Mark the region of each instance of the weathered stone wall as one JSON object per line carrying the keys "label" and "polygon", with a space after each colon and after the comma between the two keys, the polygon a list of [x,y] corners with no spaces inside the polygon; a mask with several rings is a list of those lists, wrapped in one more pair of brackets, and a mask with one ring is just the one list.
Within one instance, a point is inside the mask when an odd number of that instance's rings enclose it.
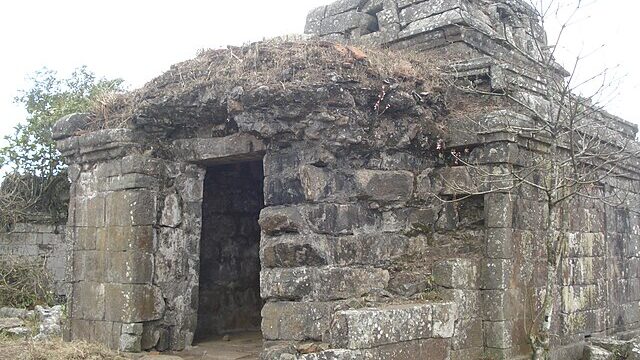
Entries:
{"label": "weathered stone wall", "polygon": [[[451,354],[459,358],[481,352],[478,268],[483,246],[484,201],[481,197],[444,205],[433,198],[435,182],[432,176],[438,154],[423,151],[436,143],[429,131],[430,123],[423,120],[429,105],[416,103],[408,93],[394,93],[394,101],[410,104],[381,116],[371,110],[379,91],[375,88],[329,84],[299,93],[258,87],[240,98],[244,111],[234,116],[238,134],[210,137],[167,139],[172,145],[152,159],[145,147],[155,146],[151,140],[132,142],[146,137],[139,129],[116,129],[78,135],[64,128],[74,126],[80,115],[59,121],[57,137],[65,154],[72,162],[72,203],[69,227],[74,235],[73,293],[70,301],[71,337],[97,340],[122,349],[181,349],[192,342],[197,323],[199,275],[206,265],[200,255],[201,238],[206,240],[208,224],[201,233],[203,174],[210,165],[264,159],[264,208],[260,215],[260,294],[267,302],[262,309],[262,331],[270,351],[292,350],[278,345],[305,340],[322,341],[350,356],[400,357],[415,351],[432,353],[431,345],[438,347],[442,360]],[[385,324],[372,339],[364,337],[373,318]],[[285,106],[290,117],[275,121],[264,114],[281,114]],[[176,98],[158,105],[158,109],[169,109],[182,99]],[[301,139],[288,136],[294,123]]]}
{"label": "weathered stone wall", "polygon": [[[181,348],[192,340],[196,322],[198,275],[194,269],[198,266],[203,172],[192,166],[178,164],[144,156],[135,151],[136,144],[130,132],[123,129],[113,131],[107,130],[67,139],[66,143],[61,143],[61,150],[68,155],[79,150],[78,144],[82,143],[82,151],[70,167],[71,197],[67,234],[72,250],[70,256],[72,263],[68,277],[71,287],[68,305],[70,322],[67,336],[71,339],[81,339],[101,342],[115,349],[138,351],[142,348]],[[183,190],[181,197],[176,196],[178,189]]]}
{"label": "weathered stone wall", "polygon": [[[479,358],[514,359],[529,353],[526,329],[538,308],[544,272],[540,232],[546,206],[537,192],[522,187],[513,192],[490,187],[471,197],[453,185],[474,182],[478,177],[468,167],[443,161],[442,142],[452,149],[462,149],[477,168],[501,175],[545,149],[544,140],[508,130],[510,126],[530,127],[536,119],[511,111],[483,107],[476,115],[476,127],[467,127],[460,118],[445,116],[438,89],[425,87],[425,79],[404,75],[391,80],[373,72],[353,49],[323,43],[304,46],[334,50],[339,60],[309,68],[307,59],[284,45],[271,53],[261,45],[204,54],[193,61],[179,64],[134,95],[126,128],[85,132],[91,121],[86,115],[72,115],[57,122],[55,131],[61,151],[71,163],[72,199],[67,231],[73,245],[72,292],[70,299],[71,337],[97,340],[122,350],[182,349],[191,343],[198,326],[222,332],[238,327],[242,300],[229,301],[227,307],[214,306],[208,287],[215,280],[219,290],[238,280],[240,288],[259,279],[237,271],[240,254],[255,262],[256,244],[231,235],[231,228],[242,228],[247,214],[215,208],[203,193],[235,186],[214,198],[252,199],[252,218],[255,222],[257,173],[251,189],[231,174],[215,181],[204,176],[208,168],[261,160],[264,169],[263,206],[259,216],[260,296],[265,303],[261,311],[264,359],[460,359]],[[544,80],[494,60],[514,53],[494,36],[515,36],[526,44],[528,33],[545,36],[520,18],[530,11],[516,0],[489,4],[466,1],[342,1],[311,12],[309,32],[338,38],[367,37],[387,46],[431,49],[466,60],[452,67],[452,79],[470,77],[487,83],[487,91],[511,91],[539,108],[549,105],[544,98]],[[585,336],[637,328],[637,217],[587,201],[570,205],[561,228],[569,240],[558,283],[553,345],[558,359],[575,359]],[[637,128],[619,119],[603,116],[613,146],[634,138]],[[248,69],[224,67],[230,77],[211,82],[211,69],[232,62],[256,49]],[[211,240],[227,242],[226,252],[216,256]],[[604,186],[607,191],[626,188],[621,180]],[[254,311],[259,302],[251,290],[246,297]],[[246,71],[265,83],[243,82]],[[288,67],[274,76],[271,67],[288,62]],[[317,343],[313,350],[299,348],[304,340]],[[640,166],[634,158],[628,167],[637,173]],[[390,33],[391,40],[373,39]]]}
{"label": "weathered stone wall", "polygon": [[[305,32],[325,39],[371,43],[395,49],[416,50],[451,59],[453,77],[486,77],[492,91],[505,91],[507,84],[512,95],[535,109],[544,109],[546,105],[544,81],[526,69],[527,60],[519,54],[523,51],[533,58],[539,57],[535,43],[546,43],[544,31],[537,23],[534,12],[522,2],[514,1],[375,1],[343,0],[310,11]],[[637,328],[638,315],[636,257],[634,251],[637,241],[632,224],[635,219],[628,210],[606,207],[602,201],[584,199],[566,206],[562,230],[569,244],[558,281],[552,344],[557,359],[579,359],[585,337],[615,333]],[[497,358],[512,358],[530,353],[528,334],[531,319],[539,314],[540,302],[546,271],[543,231],[547,203],[533,189],[523,189],[518,193],[485,195],[485,209],[487,214],[484,256],[481,267],[482,311],[485,354]],[[473,147],[480,143],[485,144],[474,150],[470,158],[475,163],[495,169],[504,166],[518,166],[521,161],[545,147],[536,140],[509,138],[509,128],[517,124],[530,127],[535,121],[519,114],[496,112],[477,121],[478,131],[493,133],[477,138],[471,128],[452,129],[448,145],[454,148]],[[600,136],[621,146],[636,137],[637,127],[621,119],[603,113],[594,115],[609,132]],[[468,183],[470,175],[455,169],[441,169],[441,177],[451,182]],[[627,184],[606,184],[612,188],[635,188],[636,194],[627,201],[627,206],[634,208],[638,189],[637,183],[627,180]],[[631,166],[630,174],[638,174],[637,162]],[[444,195],[456,192],[445,188]]]}
{"label": "weathered stone wall", "polygon": [[518,53],[510,51],[509,47],[493,40],[508,39],[514,42],[530,56],[540,57],[535,41],[546,43],[544,29],[538,24],[536,11],[523,1],[412,0],[341,0],[312,10],[307,17],[305,33],[317,35],[331,40],[366,42],[398,49],[410,48],[415,50],[431,52],[440,56],[449,56],[456,61],[488,55],[497,59],[519,57]]}
{"label": "weathered stone wall", "polygon": [[[461,358],[482,352],[482,333],[479,315],[478,267],[475,261],[482,251],[484,211],[482,201],[475,200],[443,206],[438,202],[430,201],[432,192],[431,174],[435,159],[417,158],[409,152],[375,153],[367,160],[360,152],[340,154],[322,146],[307,148],[296,145],[266,155],[265,162],[267,208],[261,212],[260,223],[264,235],[261,244],[262,266],[261,283],[262,295],[267,301],[262,312],[262,329],[264,338],[273,341],[323,341],[340,350],[340,356],[356,358],[400,358],[428,353],[430,358]],[[299,356],[310,359],[317,355]]]}
{"label": "weathered stone wall", "polygon": [[11,232],[0,232],[0,260],[4,259],[24,261],[32,263],[44,265],[53,283],[53,290],[57,296],[62,297],[66,296],[67,292],[67,288],[65,284],[65,272],[66,266],[67,246],[65,242],[65,227],[61,225],[40,224],[32,223],[21,223],[13,225]]}
{"label": "weathered stone wall", "polygon": [[[638,184],[633,173],[638,173],[637,158],[628,162],[631,172],[619,177],[614,177],[592,190],[593,199],[579,197],[565,204],[559,214],[561,221],[558,228],[566,245],[563,249],[555,289],[555,301],[551,343],[554,359],[581,359],[585,339],[638,330],[638,282],[635,267],[637,256],[637,218],[634,214],[638,206]],[[545,194],[533,187],[523,186],[514,191],[497,192],[485,195],[485,257],[480,268],[484,338],[484,354],[498,358],[527,358],[531,350],[528,336],[532,319],[540,314],[546,281],[547,257],[544,241],[548,207]],[[515,166],[532,157],[545,146],[542,141],[506,136],[497,125],[494,133],[485,135],[484,144],[475,148],[470,156],[474,163],[491,165],[497,170],[506,163]],[[438,169],[441,177],[451,184],[453,189],[445,189],[444,193],[455,192],[455,189],[472,188],[474,169],[461,166]],[[626,199],[619,207],[606,206],[606,199]],[[513,114],[504,117],[504,121],[513,123],[519,118]]]}
{"label": "weathered stone wall", "polygon": [[204,182],[203,215],[200,255],[200,278],[197,337],[204,338],[236,331],[249,330],[256,330],[260,328],[260,314],[263,303],[260,296],[259,280],[260,268],[259,252],[260,234],[258,218],[263,205],[263,174],[261,161],[209,167]]}

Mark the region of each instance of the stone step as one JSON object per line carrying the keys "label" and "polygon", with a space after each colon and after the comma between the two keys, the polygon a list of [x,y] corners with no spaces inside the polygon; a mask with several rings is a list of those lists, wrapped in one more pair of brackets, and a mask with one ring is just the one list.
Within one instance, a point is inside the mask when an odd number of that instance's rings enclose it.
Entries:
{"label": "stone step", "polygon": [[282,355],[279,360],[414,360],[418,359],[441,360],[446,360],[451,359],[449,350],[450,346],[449,339],[440,338],[440,339],[433,338],[431,339],[423,339],[385,345],[370,349],[353,350],[341,349],[333,349],[309,354],[287,355]]}
{"label": "stone step", "polygon": [[395,343],[434,338],[444,339],[451,338],[453,334],[457,311],[456,304],[452,302],[431,302],[396,305],[387,305],[377,308],[366,308],[354,310],[339,311],[335,314],[331,329],[331,344],[333,348],[353,349],[367,349]]}

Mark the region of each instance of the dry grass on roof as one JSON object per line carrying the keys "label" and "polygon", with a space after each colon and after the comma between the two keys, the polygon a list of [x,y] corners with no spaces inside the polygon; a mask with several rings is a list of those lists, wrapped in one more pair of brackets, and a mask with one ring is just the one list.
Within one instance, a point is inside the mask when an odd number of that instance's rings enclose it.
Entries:
{"label": "dry grass on roof", "polygon": [[239,47],[200,51],[195,58],[173,65],[168,71],[152,80],[142,88],[129,93],[109,97],[94,106],[95,127],[111,127],[122,126],[136,114],[136,108],[146,100],[206,91],[221,101],[229,91],[239,86],[246,91],[265,85],[275,88],[292,89],[305,86],[325,84],[338,81],[361,87],[379,87],[385,83],[393,83],[402,89],[428,91],[441,85],[439,67],[445,61],[431,58],[424,53],[412,52],[401,52],[365,46],[348,46],[321,40],[309,40],[291,41],[279,39],[259,42]]}

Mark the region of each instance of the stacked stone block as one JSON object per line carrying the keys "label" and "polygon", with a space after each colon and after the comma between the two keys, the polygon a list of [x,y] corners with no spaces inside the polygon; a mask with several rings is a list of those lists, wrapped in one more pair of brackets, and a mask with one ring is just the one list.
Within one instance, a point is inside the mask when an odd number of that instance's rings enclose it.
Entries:
{"label": "stacked stone block", "polygon": [[342,0],[312,10],[307,17],[305,33],[319,36],[328,39],[346,41],[358,41],[387,46],[397,49],[410,49],[422,51],[437,51],[439,55],[448,54],[469,59],[486,55],[496,58],[514,58],[520,56],[504,44],[510,43],[525,51],[530,56],[540,56],[535,44],[539,42],[545,42],[544,30],[530,18],[538,18],[535,10],[523,2],[511,1],[500,1],[489,4],[462,0],[414,0],[404,1],[382,0]]}
{"label": "stacked stone block", "polygon": [[606,287],[608,292],[602,300],[608,304],[607,325],[606,329],[608,333],[614,333],[637,327],[640,316],[640,308],[638,300],[640,291],[637,268],[639,252],[639,218],[637,214],[626,209],[620,209],[608,208],[606,219],[604,266],[607,275],[606,282],[601,283],[601,287]]}
{"label": "stacked stone block", "polygon": [[0,261],[4,260],[13,261],[22,261],[39,265],[44,265],[47,272],[52,282],[53,290],[58,297],[65,297],[68,291],[65,281],[65,275],[67,251],[65,240],[65,227],[62,225],[42,224],[36,223],[19,223],[12,226],[11,232],[0,232]]}
{"label": "stacked stone block", "polygon": [[475,259],[456,258],[439,262],[434,266],[433,274],[435,283],[442,288],[442,294],[453,301],[456,305],[456,316],[451,343],[450,360],[480,358],[484,355],[484,345],[483,320],[481,311],[482,299],[479,283],[480,275],[479,261]]}
{"label": "stacked stone block", "polygon": [[[261,213],[260,223],[263,234],[261,245],[261,294],[267,301],[262,311],[262,329],[264,338],[275,344],[284,341],[314,341],[327,343],[331,348],[342,349],[339,357],[407,359],[418,354],[447,358],[458,319],[455,301],[424,302],[418,295],[427,290],[427,280],[435,263],[424,253],[434,249],[428,244],[434,230],[451,242],[447,234],[451,229],[436,230],[437,212],[432,205],[418,205],[430,192],[430,182],[423,179],[431,171],[416,172],[407,161],[410,156],[387,163],[372,161],[369,169],[352,168],[350,159],[339,158],[323,149],[297,151],[298,145],[280,151],[268,152],[265,158],[265,199],[268,205]],[[335,356],[336,350],[327,350],[324,354],[298,355],[300,359]],[[412,256],[425,263],[409,270],[407,258]],[[432,350],[434,346],[444,350],[435,355]],[[276,173],[277,179],[270,179]]]}
{"label": "stacked stone block", "polygon": [[[112,348],[127,351],[137,351],[154,347],[159,349],[182,348],[192,341],[196,315],[191,305],[195,289],[197,297],[197,274],[188,269],[198,262],[199,242],[189,244],[189,238],[199,240],[202,189],[201,185],[202,173],[187,165],[181,165],[141,155],[131,133],[123,129],[105,130],[75,137],[71,128],[79,125],[75,121],[87,118],[82,116],[72,116],[59,123],[56,133],[64,155],[75,163],[69,169],[71,184],[71,196],[67,237],[72,247],[68,277],[71,288],[68,304],[70,322],[68,332],[68,338],[102,342]],[[176,189],[182,189],[184,198],[176,198]]]}
{"label": "stacked stone block", "polygon": [[[329,75],[327,83],[236,86],[228,89],[176,86],[170,97],[153,87],[138,106],[128,128],[82,133],[87,123],[81,115],[66,117],[55,126],[60,147],[71,163],[72,199],[68,229],[74,245],[71,301],[71,336],[97,340],[121,349],[181,349],[192,343],[198,320],[199,275],[203,266],[201,255],[204,173],[209,166],[262,160],[264,172],[264,206],[259,216],[260,296],[265,303],[261,311],[265,359],[463,359],[485,357],[514,360],[529,353],[526,329],[539,309],[545,275],[543,237],[546,204],[538,190],[522,187],[510,192],[511,183],[483,183],[481,173],[507,174],[533,155],[549,149],[544,139],[512,131],[513,127],[531,127],[536,119],[506,109],[480,115],[473,127],[449,123],[448,148],[466,148],[477,169],[443,162],[436,148],[442,140],[431,122],[438,110],[414,94],[393,88],[383,80],[366,87],[347,77]],[[515,0],[489,4],[465,1],[342,1],[314,10],[308,18],[308,31],[328,38],[345,39],[360,38],[391,47],[434,51],[466,60],[451,67],[451,79],[470,78],[486,81],[489,91],[504,91],[507,87],[534,107],[545,108],[545,82],[513,62],[497,61],[514,55],[508,42],[526,47],[529,35],[545,36],[524,19],[530,10]],[[635,239],[639,226],[637,217],[584,201],[562,210],[575,212],[560,228],[570,241],[558,278],[554,341],[557,358],[574,359],[584,336],[635,329],[638,320],[632,307],[638,305]],[[604,115],[614,139],[632,139],[637,129],[621,120]],[[171,87],[184,63],[153,83]],[[315,342],[315,352],[298,348],[301,342]],[[388,112],[374,111],[381,102],[389,103]],[[636,171],[640,166],[630,160],[629,169]],[[607,191],[624,187],[616,182]]]}

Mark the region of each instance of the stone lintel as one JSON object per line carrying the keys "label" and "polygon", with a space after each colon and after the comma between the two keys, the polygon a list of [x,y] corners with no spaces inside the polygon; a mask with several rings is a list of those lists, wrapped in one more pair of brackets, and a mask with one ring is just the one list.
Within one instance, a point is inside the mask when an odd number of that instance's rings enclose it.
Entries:
{"label": "stone lintel", "polygon": [[182,139],[174,141],[175,154],[186,161],[210,164],[221,164],[246,160],[256,160],[261,159],[265,152],[266,147],[262,141],[253,136],[248,134],[240,133],[220,138],[208,138]]}

